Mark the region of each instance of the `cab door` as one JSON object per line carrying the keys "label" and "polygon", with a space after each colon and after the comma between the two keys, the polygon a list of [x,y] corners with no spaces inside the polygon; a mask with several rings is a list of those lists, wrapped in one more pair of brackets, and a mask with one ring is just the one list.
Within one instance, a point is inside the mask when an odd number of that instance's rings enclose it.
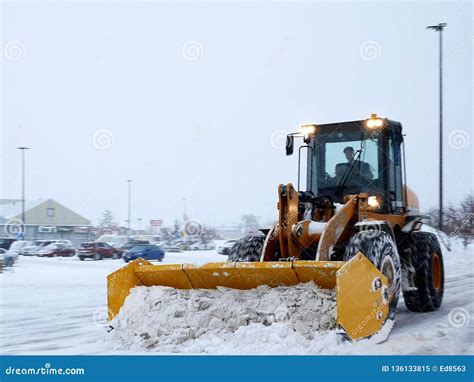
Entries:
{"label": "cab door", "polygon": [[401,134],[395,130],[391,130],[389,140],[388,166],[389,170],[388,177],[389,204],[391,214],[403,214],[405,211],[405,207],[403,177],[403,161],[402,150],[403,138]]}

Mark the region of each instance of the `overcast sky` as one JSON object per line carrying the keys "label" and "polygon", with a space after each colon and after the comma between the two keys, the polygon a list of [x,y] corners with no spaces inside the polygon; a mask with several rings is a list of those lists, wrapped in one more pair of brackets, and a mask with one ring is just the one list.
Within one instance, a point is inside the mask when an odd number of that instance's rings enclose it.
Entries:
{"label": "overcast sky", "polygon": [[183,197],[187,200],[188,214],[208,224],[236,223],[242,214],[254,213],[263,223],[276,218],[277,184],[297,181],[297,156],[286,158],[282,144],[284,132],[296,131],[302,122],[323,123],[363,119],[373,113],[402,122],[406,136],[408,184],[417,192],[424,210],[436,205],[438,196],[438,34],[425,29],[426,25],[448,22],[445,37],[445,203],[458,201],[473,189],[472,48],[472,5],[468,3],[370,3],[276,2],[184,3],[29,2],[25,3],[2,3],[1,198],[21,198],[20,145],[32,147],[27,154],[27,199],[52,198],[96,222],[104,208],[111,209],[122,224],[127,217],[127,179],[133,179],[133,219],[163,219],[167,225],[183,213]]}

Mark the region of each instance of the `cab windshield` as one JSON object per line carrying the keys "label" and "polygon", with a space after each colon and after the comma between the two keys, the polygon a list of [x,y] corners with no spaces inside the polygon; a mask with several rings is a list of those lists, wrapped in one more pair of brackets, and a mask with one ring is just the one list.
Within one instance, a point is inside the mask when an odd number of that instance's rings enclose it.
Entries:
{"label": "cab windshield", "polygon": [[334,132],[330,134],[316,136],[313,144],[312,163],[310,163],[308,181],[310,190],[317,195],[329,195],[335,202],[342,203],[345,195],[356,194],[361,192],[376,193],[382,193],[384,169],[382,167],[380,151],[384,149],[380,146],[380,139],[376,136],[364,134],[356,131],[346,132]]}

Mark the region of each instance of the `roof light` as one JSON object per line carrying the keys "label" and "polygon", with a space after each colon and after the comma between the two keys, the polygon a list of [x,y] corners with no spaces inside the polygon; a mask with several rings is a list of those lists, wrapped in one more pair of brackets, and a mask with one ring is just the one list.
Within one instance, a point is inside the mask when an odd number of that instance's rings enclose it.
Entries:
{"label": "roof light", "polygon": [[311,139],[311,137],[315,136],[317,131],[317,125],[313,124],[305,124],[300,126],[300,130],[304,137],[304,141],[305,143],[309,143]]}
{"label": "roof light", "polygon": [[381,118],[376,115],[378,114],[371,114],[371,117],[366,120],[365,123],[366,127],[370,129],[376,129],[382,127],[384,124],[384,120]]}

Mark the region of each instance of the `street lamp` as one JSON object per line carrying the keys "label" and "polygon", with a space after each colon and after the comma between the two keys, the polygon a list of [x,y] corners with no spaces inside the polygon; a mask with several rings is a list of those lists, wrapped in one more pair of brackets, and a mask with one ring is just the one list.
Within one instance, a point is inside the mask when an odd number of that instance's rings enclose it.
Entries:
{"label": "street lamp", "polygon": [[183,221],[186,222],[187,220],[187,202],[186,198],[183,197],[182,199],[184,204],[183,209]]}
{"label": "street lamp", "polygon": [[439,230],[442,231],[443,227],[443,145],[442,141],[443,137],[442,124],[443,120],[442,97],[442,67],[443,63],[442,56],[442,33],[444,29],[447,25],[447,23],[440,23],[436,25],[427,26],[427,28],[439,33],[439,154],[440,156],[439,167]]}
{"label": "street lamp", "polygon": [[25,206],[25,150],[31,149],[28,147],[23,146],[21,147],[16,148],[20,150],[21,150],[22,154],[22,202],[22,224],[24,228],[23,237],[22,239],[25,239],[26,233],[26,227]]}
{"label": "street lamp", "polygon": [[130,180],[127,180],[128,184],[128,233],[130,236],[131,232],[131,186],[132,180],[128,179]]}

